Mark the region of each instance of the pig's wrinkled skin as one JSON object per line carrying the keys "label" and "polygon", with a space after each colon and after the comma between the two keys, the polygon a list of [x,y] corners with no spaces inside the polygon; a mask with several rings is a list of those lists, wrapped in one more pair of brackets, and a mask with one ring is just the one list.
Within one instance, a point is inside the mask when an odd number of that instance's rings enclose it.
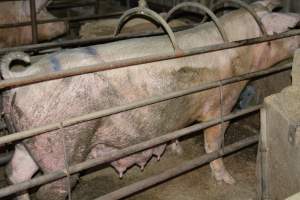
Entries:
{"label": "pig's wrinkled skin", "polygon": [[[23,1],[6,1],[0,2],[0,6],[1,10],[0,15],[0,19],[1,23],[14,23],[25,22],[30,21],[30,7],[29,0]],[[23,26],[21,27],[17,27],[1,29],[0,34],[0,48],[6,47],[10,47],[19,45],[30,44],[32,41],[32,35],[31,26]],[[63,22],[57,22],[53,23],[42,24],[38,25],[38,37],[39,41],[50,40],[59,36],[66,32],[66,24]],[[54,19],[55,17],[45,10],[45,6],[48,0],[36,0],[36,4],[37,18],[40,20]]]}
{"label": "pig's wrinkled skin", "polygon": [[[291,56],[299,44],[299,36],[270,42],[177,59],[158,62],[125,68],[73,77],[26,86],[6,91],[4,95],[4,112],[8,113],[17,131],[25,130],[100,110],[155,96],[160,96],[173,91],[189,88],[201,84],[267,68],[284,59]],[[187,126],[196,121],[204,121],[220,116],[220,90],[217,88],[199,93],[129,111],[112,116],[83,123],[70,127],[37,136],[22,142],[25,147],[17,148],[14,156],[7,169],[8,176],[12,183],[22,182],[22,178],[16,180],[11,177],[32,177],[36,172],[38,168],[24,169],[25,165],[36,163],[45,174],[54,170],[65,168],[64,155],[64,142],[66,147],[67,159],[70,165],[83,161],[89,158],[97,157],[170,132]],[[144,56],[174,51],[167,36],[134,39],[107,44],[69,50],[50,55],[29,67],[23,74],[31,74],[44,73],[99,63]],[[261,36],[260,30],[252,16],[242,9],[225,15],[220,19],[231,41],[246,39]],[[213,23],[207,23],[192,29],[176,33],[176,38],[181,48],[185,49],[222,43],[222,38]],[[262,6],[266,1],[253,5],[270,34],[285,31],[294,26],[299,20],[299,16],[269,12]],[[135,164],[143,167],[150,158],[151,154],[160,157],[165,147],[157,147],[119,160],[111,163],[121,174],[129,167]],[[41,187],[37,195],[39,199],[64,199],[67,195],[66,179],[63,179]],[[246,83],[241,82],[223,86],[223,115],[230,113]],[[207,153],[220,149],[227,123],[220,132],[220,126],[215,126],[205,130],[205,148]],[[221,158],[211,163],[212,172],[216,180],[234,184],[234,180],[225,168]],[[17,156],[26,148],[33,159],[17,160]],[[76,176],[72,176],[71,181],[73,187],[76,182]],[[16,76],[21,76],[19,72]],[[7,79],[12,77],[3,77]]]}

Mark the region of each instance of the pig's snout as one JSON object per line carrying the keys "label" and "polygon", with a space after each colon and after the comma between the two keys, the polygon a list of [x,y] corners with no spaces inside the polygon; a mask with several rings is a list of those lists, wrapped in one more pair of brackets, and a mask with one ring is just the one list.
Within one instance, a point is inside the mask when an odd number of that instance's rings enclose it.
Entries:
{"label": "pig's snout", "polygon": [[69,25],[65,22],[54,22],[56,23],[52,23],[44,24],[40,25],[39,30],[39,40],[50,40],[58,37],[65,34],[67,30],[68,26]]}

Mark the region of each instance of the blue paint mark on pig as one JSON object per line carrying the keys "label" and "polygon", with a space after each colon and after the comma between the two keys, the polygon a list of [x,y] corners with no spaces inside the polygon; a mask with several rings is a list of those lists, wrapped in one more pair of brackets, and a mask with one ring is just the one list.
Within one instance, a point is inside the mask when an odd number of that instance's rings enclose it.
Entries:
{"label": "blue paint mark on pig", "polygon": [[51,61],[53,71],[60,71],[61,69],[61,65],[59,60],[56,56],[52,56],[51,58],[50,56],[50,63]]}

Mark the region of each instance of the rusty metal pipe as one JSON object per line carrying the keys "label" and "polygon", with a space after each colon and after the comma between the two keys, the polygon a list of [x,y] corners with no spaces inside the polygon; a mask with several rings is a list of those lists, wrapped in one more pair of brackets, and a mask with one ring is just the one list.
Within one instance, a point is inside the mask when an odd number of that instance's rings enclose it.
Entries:
{"label": "rusty metal pipe", "polygon": [[38,43],[38,28],[37,24],[36,9],[36,4],[35,0],[30,0],[30,13],[31,19],[32,35],[32,43],[34,44]]}
{"label": "rusty metal pipe", "polygon": [[169,100],[203,91],[236,82],[238,82],[252,78],[274,73],[289,69],[291,68],[291,62],[286,64],[280,64],[276,67],[265,70],[260,71],[247,74],[219,81],[216,81],[201,85],[188,89],[174,92],[167,94],[163,96],[156,97],[152,97],[145,100],[138,101],[124,105],[95,112],[77,117],[69,119],[59,122],[50,124],[32,129],[11,134],[6,136],[0,137],[0,145],[1,145],[19,140],[21,140],[35,136],[51,131],[59,130],[62,127],[67,127],[81,123],[93,120],[131,110],[141,107]]}
{"label": "rusty metal pipe", "polygon": [[200,157],[190,161],[188,161],[181,165],[177,167],[175,167],[157,175],[152,176],[143,180],[124,187],[101,197],[94,199],[97,200],[115,200],[122,199],[129,196],[141,191],[157,185],[164,182],[195,169],[200,167],[216,159],[233,153],[241,150],[254,144],[258,143],[258,135],[254,135],[256,136],[249,137],[240,141],[230,145],[221,150],[206,154]]}
{"label": "rusty metal pipe", "polygon": [[[147,141],[139,144],[134,145],[118,151],[113,152],[109,155],[101,157],[96,159],[88,160],[84,162],[70,166],[68,170],[70,175],[78,173],[82,171],[122,158],[127,156],[159,145],[190,134],[221,123],[223,121],[228,121],[244,115],[258,111],[262,108],[262,105],[254,106],[254,107],[243,110],[236,113],[232,113],[228,115],[223,117],[223,120],[219,118],[206,122],[197,124],[183,129],[179,130],[173,132]],[[61,169],[39,177],[17,184],[13,185],[0,189],[0,198],[4,197],[26,190],[34,187],[52,182],[68,176],[67,169]]]}
{"label": "rusty metal pipe", "polygon": [[74,76],[91,73],[121,68],[137,65],[142,66],[141,64],[146,64],[154,62],[163,61],[178,58],[196,55],[211,52],[249,45],[265,42],[268,42],[273,40],[285,38],[298,35],[300,34],[300,30],[298,29],[279,34],[268,36],[255,38],[232,42],[202,47],[186,50],[182,50],[182,54],[179,55],[175,53],[168,53],[145,56],[137,58],[133,58],[115,61],[93,65],[78,67],[60,71],[56,72],[52,72],[45,74],[39,74],[16,78],[7,79],[0,82],[0,89],[10,88],[25,85],[64,78]]}

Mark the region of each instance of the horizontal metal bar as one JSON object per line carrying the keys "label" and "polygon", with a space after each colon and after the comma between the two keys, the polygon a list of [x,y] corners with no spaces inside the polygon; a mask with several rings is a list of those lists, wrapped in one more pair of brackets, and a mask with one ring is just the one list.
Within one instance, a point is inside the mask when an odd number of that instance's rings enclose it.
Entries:
{"label": "horizontal metal bar", "polygon": [[[97,14],[86,16],[72,17],[56,18],[44,20],[39,20],[38,19],[37,24],[42,24],[58,22],[70,22],[81,21],[85,21],[99,19],[104,19],[117,17],[121,16],[123,12],[117,12],[113,13],[104,15],[102,14]],[[5,28],[13,28],[18,27],[27,26],[31,25],[31,22],[29,21],[25,22],[11,23],[0,24],[0,29]]]}
{"label": "horizontal metal bar", "polygon": [[[117,41],[126,39],[139,38],[141,37],[156,36],[165,34],[164,31],[158,30],[156,31],[148,31],[144,33],[128,34],[121,34],[115,37],[113,36],[103,36],[90,39],[77,39],[60,42],[50,42],[38,44],[30,45],[25,45],[16,47],[2,48],[0,50],[0,55],[3,54],[10,52],[17,51],[24,51],[28,52],[37,51],[43,50],[51,48],[64,47],[62,48],[71,47],[76,47],[90,45],[94,44],[98,44]],[[195,26],[189,25],[185,25],[187,26],[182,26],[171,29],[175,32],[183,30],[194,27]]]}
{"label": "horizontal metal bar", "polygon": [[[162,136],[149,140],[145,142],[128,147],[121,150],[110,153],[110,155],[103,156],[100,158],[90,160],[77,164],[73,165],[68,168],[69,173],[72,175],[91,168],[113,161],[127,156],[156,146],[190,134],[221,123],[222,122],[228,121],[244,115],[249,114],[253,112],[258,111],[262,108],[262,105],[254,106],[254,107],[243,110],[236,113],[232,113],[228,115],[223,117],[223,119],[219,118],[206,122],[194,125]],[[48,174],[34,178],[28,181],[13,185],[0,189],[0,198],[8,196],[31,188],[58,180],[67,176],[67,169],[62,169],[60,170],[54,171]]]}
{"label": "horizontal metal bar", "polygon": [[115,200],[122,199],[129,196],[141,191],[157,185],[164,182],[195,169],[204,165],[216,159],[233,153],[241,150],[254,144],[258,143],[259,135],[254,135],[256,136],[249,137],[240,141],[225,147],[224,149],[200,156],[200,157],[190,161],[188,161],[181,165],[165,171],[157,175],[152,176],[143,180],[124,187],[101,197],[94,199],[97,200]]}
{"label": "horizontal metal bar", "polygon": [[0,89],[15,87],[29,84],[58,79],[85,74],[98,72],[121,68],[136,65],[143,66],[140,64],[145,64],[155,62],[167,60],[184,57],[196,55],[211,52],[249,45],[280,39],[298,35],[300,34],[300,30],[293,30],[288,32],[287,32],[270,36],[256,38],[226,43],[203,47],[195,48],[188,50],[182,50],[182,54],[177,54],[173,52],[146,56],[135,58],[126,59],[92,65],[73,68],[61,71],[46,73],[48,74],[39,74],[16,78],[7,79],[0,82]]}
{"label": "horizontal metal bar", "polygon": [[89,121],[119,113],[135,109],[141,107],[165,101],[192,94],[224,85],[249,79],[255,77],[263,76],[269,74],[286,70],[291,68],[292,63],[288,63],[284,64],[280,64],[276,67],[271,68],[269,69],[251,73],[219,81],[216,81],[201,85],[188,89],[174,92],[164,95],[165,96],[154,97],[144,100],[138,101],[124,105],[95,112],[70,119],[40,127],[25,131],[14,133],[6,136],[0,137],[0,145],[7,143],[13,142],[17,140],[21,140],[38,135],[51,131],[60,130],[61,126],[66,127]]}
{"label": "horizontal metal bar", "polygon": [[92,1],[88,2],[80,2],[64,3],[55,3],[55,4],[53,3],[47,6],[47,9],[51,10],[52,9],[67,9],[79,7],[90,7],[95,5],[95,2],[91,2]]}

